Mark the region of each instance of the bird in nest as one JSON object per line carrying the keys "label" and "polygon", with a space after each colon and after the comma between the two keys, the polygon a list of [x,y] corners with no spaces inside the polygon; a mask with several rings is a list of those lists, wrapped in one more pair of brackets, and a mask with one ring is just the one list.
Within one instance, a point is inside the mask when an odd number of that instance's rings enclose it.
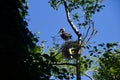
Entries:
{"label": "bird in nest", "polygon": [[64,28],[61,28],[59,32],[58,32],[63,40],[67,41],[71,39],[72,39],[72,35],[70,33],[66,32]]}

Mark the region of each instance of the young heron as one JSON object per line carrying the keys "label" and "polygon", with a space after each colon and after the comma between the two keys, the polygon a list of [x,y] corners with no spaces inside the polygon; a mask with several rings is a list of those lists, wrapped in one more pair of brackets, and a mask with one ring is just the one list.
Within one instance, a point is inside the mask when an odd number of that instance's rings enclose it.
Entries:
{"label": "young heron", "polygon": [[64,31],[66,30],[63,28],[61,28],[59,32],[58,32],[63,40],[67,41],[71,39],[72,37],[73,36],[69,33]]}

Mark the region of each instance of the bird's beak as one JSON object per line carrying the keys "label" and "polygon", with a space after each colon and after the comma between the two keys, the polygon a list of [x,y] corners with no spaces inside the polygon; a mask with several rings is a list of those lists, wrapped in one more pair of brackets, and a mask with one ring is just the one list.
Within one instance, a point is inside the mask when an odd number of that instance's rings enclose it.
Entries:
{"label": "bird's beak", "polygon": [[58,32],[58,33],[59,34],[61,31]]}

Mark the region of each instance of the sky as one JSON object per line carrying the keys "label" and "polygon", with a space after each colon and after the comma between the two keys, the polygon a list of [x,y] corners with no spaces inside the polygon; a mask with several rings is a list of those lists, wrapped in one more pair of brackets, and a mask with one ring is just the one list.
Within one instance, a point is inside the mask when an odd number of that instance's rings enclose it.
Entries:
{"label": "sky", "polygon": [[[59,7],[61,8],[57,11],[53,10],[53,8],[49,5],[48,1],[50,0],[28,0],[29,6],[29,11],[28,9],[29,14],[28,19],[29,19],[28,23],[28,27],[31,32],[34,33],[40,32],[39,37],[40,35],[39,41],[41,42],[42,40],[46,40],[48,41],[44,44],[47,46],[52,46],[52,36],[56,36],[60,28],[64,27],[66,30],[67,31],[72,34],[75,34],[69,25],[66,18],[65,12],[63,8],[64,7]],[[94,15],[93,19],[95,23],[95,26],[98,31],[98,32],[97,36],[92,39],[97,43],[115,42],[120,42],[120,0],[105,0],[105,2],[103,4],[105,5],[104,9]],[[88,80],[90,79],[86,79],[88,78],[83,77],[82,80]]]}

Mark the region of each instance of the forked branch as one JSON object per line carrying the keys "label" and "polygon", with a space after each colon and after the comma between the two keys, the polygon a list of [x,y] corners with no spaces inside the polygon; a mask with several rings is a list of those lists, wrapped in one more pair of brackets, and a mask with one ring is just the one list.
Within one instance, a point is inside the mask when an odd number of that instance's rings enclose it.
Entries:
{"label": "forked branch", "polygon": [[[89,19],[88,23],[89,25],[86,33],[84,38],[83,39],[84,42],[86,42],[86,45],[88,43],[93,36],[93,35],[97,34],[95,32],[94,26],[94,22],[93,21]],[[91,30],[91,34],[90,31],[90,29]],[[90,36],[89,34],[90,33]]]}
{"label": "forked branch", "polygon": [[66,13],[67,19],[70,25],[78,37],[81,37],[81,33],[79,32],[77,28],[72,21],[71,16],[70,18],[70,13],[68,8],[66,0],[64,0],[64,5]]}

